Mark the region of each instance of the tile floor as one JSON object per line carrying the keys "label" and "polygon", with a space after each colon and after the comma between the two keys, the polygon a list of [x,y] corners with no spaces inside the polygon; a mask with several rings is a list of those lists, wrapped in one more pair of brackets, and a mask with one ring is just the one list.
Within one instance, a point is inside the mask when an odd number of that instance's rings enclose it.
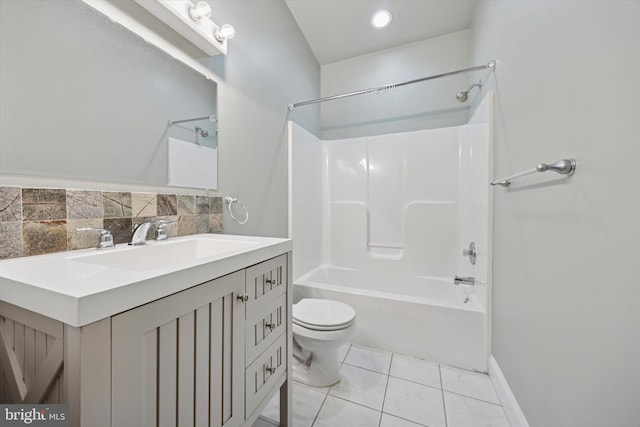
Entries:
{"label": "tile floor", "polygon": [[[313,388],[295,382],[293,388],[293,427],[510,427],[505,414],[488,376],[385,351],[354,345],[345,346],[341,357],[343,380],[332,387]],[[277,395],[262,412],[262,417],[278,422]]]}

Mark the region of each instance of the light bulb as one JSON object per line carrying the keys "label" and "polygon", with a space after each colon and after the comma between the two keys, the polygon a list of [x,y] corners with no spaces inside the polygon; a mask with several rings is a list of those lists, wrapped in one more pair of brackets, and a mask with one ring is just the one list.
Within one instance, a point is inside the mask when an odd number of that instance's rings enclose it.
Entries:
{"label": "light bulb", "polygon": [[372,26],[377,29],[383,28],[387,26],[391,22],[392,18],[392,14],[387,10],[379,10],[372,15],[370,22]]}
{"label": "light bulb", "polygon": [[200,1],[194,6],[189,6],[188,11],[189,15],[192,20],[197,22],[204,17],[210,18],[212,14],[211,6],[205,1]]}
{"label": "light bulb", "polygon": [[235,30],[232,26],[228,24],[224,24],[220,29],[214,29],[214,37],[221,43],[226,39],[228,40],[233,38],[235,35]]}

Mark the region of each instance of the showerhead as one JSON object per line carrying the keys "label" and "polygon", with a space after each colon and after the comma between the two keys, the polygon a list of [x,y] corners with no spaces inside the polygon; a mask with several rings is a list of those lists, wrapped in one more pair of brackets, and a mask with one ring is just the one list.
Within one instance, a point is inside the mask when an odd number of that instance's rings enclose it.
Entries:
{"label": "showerhead", "polygon": [[459,102],[463,103],[467,101],[468,97],[468,91],[462,91],[457,93],[456,98]]}
{"label": "showerhead", "polygon": [[198,126],[195,127],[196,134],[198,134],[198,133],[203,137],[207,137],[209,134],[207,130],[203,129]]}
{"label": "showerhead", "polygon": [[468,94],[471,89],[475,87],[481,88],[482,86],[482,80],[478,81],[480,82],[474,84],[469,87],[467,91],[463,91],[459,92],[456,94],[456,98],[459,102],[463,103],[467,101],[468,99]]}

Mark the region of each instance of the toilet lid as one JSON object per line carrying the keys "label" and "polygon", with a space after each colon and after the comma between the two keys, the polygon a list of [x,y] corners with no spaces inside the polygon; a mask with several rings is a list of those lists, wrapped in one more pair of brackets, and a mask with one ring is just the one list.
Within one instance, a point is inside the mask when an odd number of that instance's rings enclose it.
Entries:
{"label": "toilet lid", "polygon": [[292,307],[292,319],[294,323],[306,328],[318,330],[334,330],[343,329],[354,323],[355,319],[355,310],[349,305],[333,300],[305,298]]}

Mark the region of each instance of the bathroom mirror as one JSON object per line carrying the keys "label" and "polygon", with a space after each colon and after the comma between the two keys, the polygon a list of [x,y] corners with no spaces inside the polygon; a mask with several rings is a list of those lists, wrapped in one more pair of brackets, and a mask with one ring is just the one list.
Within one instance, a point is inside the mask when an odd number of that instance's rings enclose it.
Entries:
{"label": "bathroom mirror", "polygon": [[[206,116],[217,116],[217,84],[203,76],[123,27],[115,23],[79,0],[21,1],[0,1],[0,172],[4,174],[39,176],[91,181],[156,186],[168,186],[168,138],[192,142],[198,141],[201,147],[217,148],[217,121],[203,120],[177,124],[169,127],[167,122]],[[211,188],[206,186],[190,185],[199,188]]]}

